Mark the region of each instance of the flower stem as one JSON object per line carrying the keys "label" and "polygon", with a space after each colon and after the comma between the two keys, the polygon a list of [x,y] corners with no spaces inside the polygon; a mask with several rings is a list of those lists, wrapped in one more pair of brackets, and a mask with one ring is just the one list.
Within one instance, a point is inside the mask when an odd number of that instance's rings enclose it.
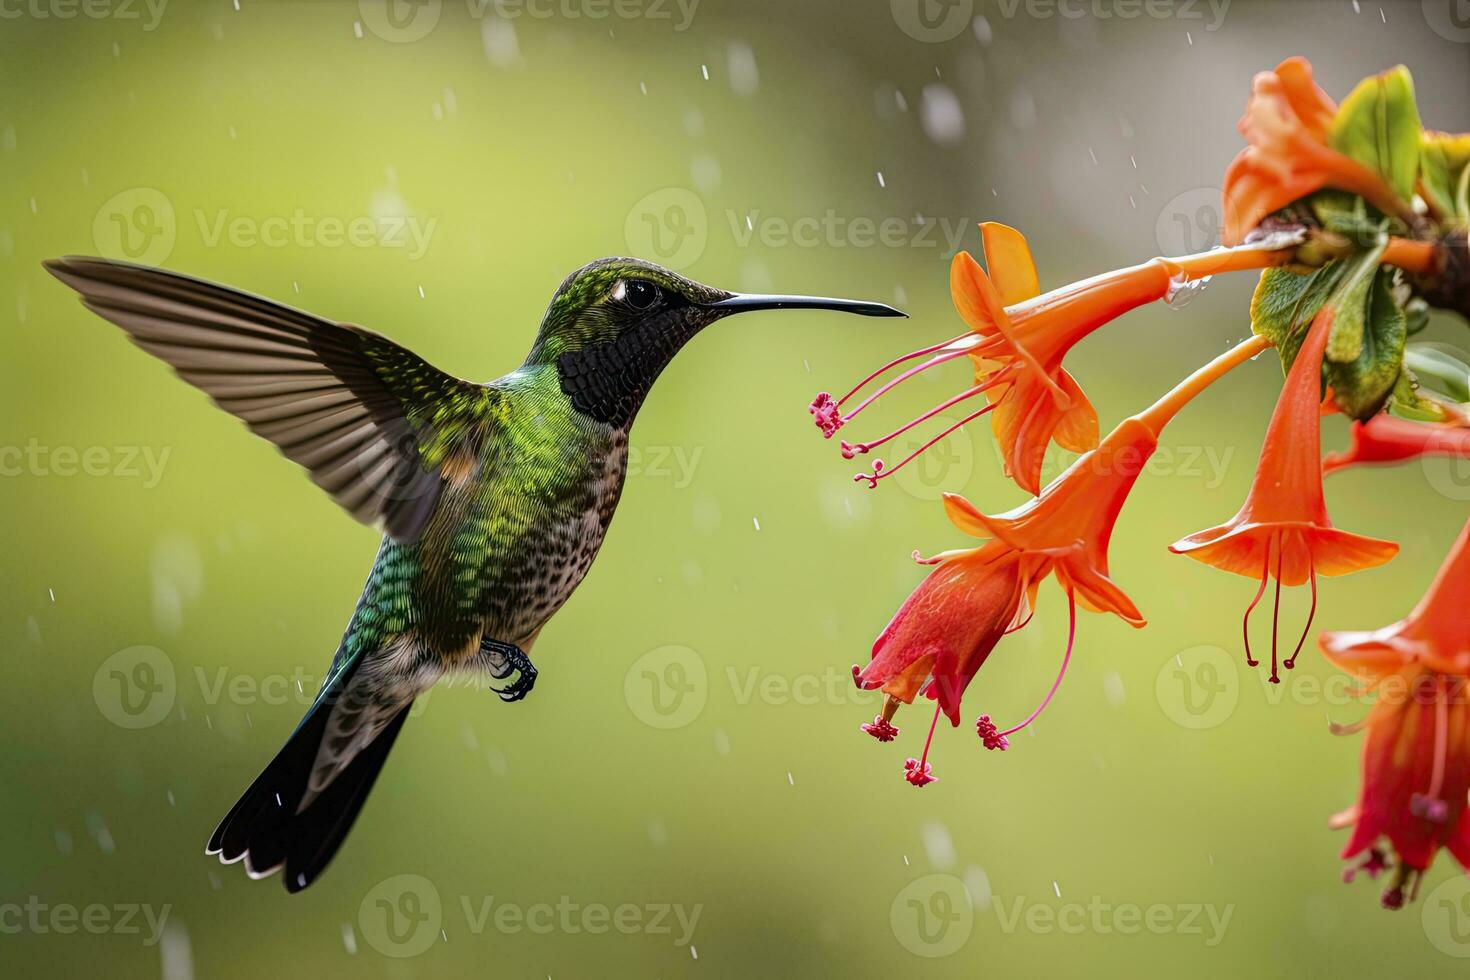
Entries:
{"label": "flower stem", "polygon": [[1191,281],[1213,275],[1231,272],[1270,268],[1289,264],[1294,260],[1297,246],[1293,244],[1282,248],[1270,250],[1247,246],[1217,249],[1185,256],[1161,259],[1166,263],[1178,266]]}
{"label": "flower stem", "polygon": [[1394,265],[1416,276],[1426,276],[1434,274],[1438,268],[1441,243],[1430,241],[1421,241],[1394,237],[1389,239],[1387,248],[1380,260],[1384,264]]}
{"label": "flower stem", "polygon": [[1259,335],[1254,335],[1198,369],[1163,397],[1133,418],[1150,428],[1156,439],[1170,420],[1195,397],[1234,368],[1258,355],[1272,346],[1271,341]]}

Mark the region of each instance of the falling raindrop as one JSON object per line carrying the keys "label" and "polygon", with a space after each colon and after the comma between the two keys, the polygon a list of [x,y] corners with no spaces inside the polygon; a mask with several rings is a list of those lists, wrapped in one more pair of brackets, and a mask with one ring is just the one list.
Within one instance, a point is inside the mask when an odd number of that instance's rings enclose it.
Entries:
{"label": "falling raindrop", "polygon": [[486,17],[481,20],[482,44],[488,61],[493,67],[505,69],[515,67],[523,63],[514,22],[506,18],[496,17]]}
{"label": "falling raindrop", "polygon": [[754,53],[749,45],[739,41],[730,43],[727,49],[727,70],[732,91],[741,96],[754,94],[759,85],[759,74]]}
{"label": "falling raindrop", "polygon": [[160,943],[161,971],[162,980],[194,980],[194,969],[191,944],[187,930],[181,921],[175,917],[170,917],[164,926]]}
{"label": "falling raindrop", "polygon": [[951,145],[960,141],[965,133],[965,121],[958,98],[948,86],[938,83],[932,83],[924,86],[921,93],[920,114],[922,127],[926,135],[935,143],[941,145]]}
{"label": "falling raindrop", "polygon": [[722,174],[721,168],[717,159],[709,155],[700,155],[693,160],[691,168],[691,175],[694,185],[701,191],[707,193],[712,192],[718,188],[721,182]]}
{"label": "falling raindrop", "polygon": [[946,871],[956,863],[956,851],[950,832],[944,824],[937,820],[930,820],[921,825],[921,836],[928,859],[933,866]]}

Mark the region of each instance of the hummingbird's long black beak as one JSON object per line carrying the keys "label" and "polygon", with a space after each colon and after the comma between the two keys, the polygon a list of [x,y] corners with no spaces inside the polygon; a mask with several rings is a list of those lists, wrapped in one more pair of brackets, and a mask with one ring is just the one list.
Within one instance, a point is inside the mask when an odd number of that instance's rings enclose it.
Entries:
{"label": "hummingbird's long black beak", "polygon": [[707,304],[706,308],[734,313],[764,310],[795,309],[821,309],[873,317],[907,317],[901,311],[881,303],[835,298],[788,295],[754,294],[733,294],[730,298]]}

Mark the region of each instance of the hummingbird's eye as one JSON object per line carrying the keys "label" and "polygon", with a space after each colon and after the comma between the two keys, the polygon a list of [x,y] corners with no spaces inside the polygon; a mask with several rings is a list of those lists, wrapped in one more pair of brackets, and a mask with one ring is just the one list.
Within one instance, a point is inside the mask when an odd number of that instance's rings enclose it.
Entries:
{"label": "hummingbird's eye", "polygon": [[624,280],[622,298],[632,307],[636,310],[646,310],[653,306],[659,298],[660,292],[657,286],[645,280],[635,279]]}

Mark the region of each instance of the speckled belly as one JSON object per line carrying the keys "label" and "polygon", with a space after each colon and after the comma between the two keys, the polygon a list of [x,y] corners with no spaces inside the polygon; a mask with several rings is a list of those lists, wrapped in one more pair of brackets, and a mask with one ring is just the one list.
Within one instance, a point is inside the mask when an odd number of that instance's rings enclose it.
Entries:
{"label": "speckled belly", "polygon": [[491,562],[503,559],[503,570],[482,594],[485,636],[526,647],[549,618],[558,611],[586,575],[601,546],[621,492],[626,471],[627,441],[621,437],[607,456],[600,476],[588,482],[584,491],[565,503],[553,519],[537,522],[517,543],[514,556],[491,556]]}

